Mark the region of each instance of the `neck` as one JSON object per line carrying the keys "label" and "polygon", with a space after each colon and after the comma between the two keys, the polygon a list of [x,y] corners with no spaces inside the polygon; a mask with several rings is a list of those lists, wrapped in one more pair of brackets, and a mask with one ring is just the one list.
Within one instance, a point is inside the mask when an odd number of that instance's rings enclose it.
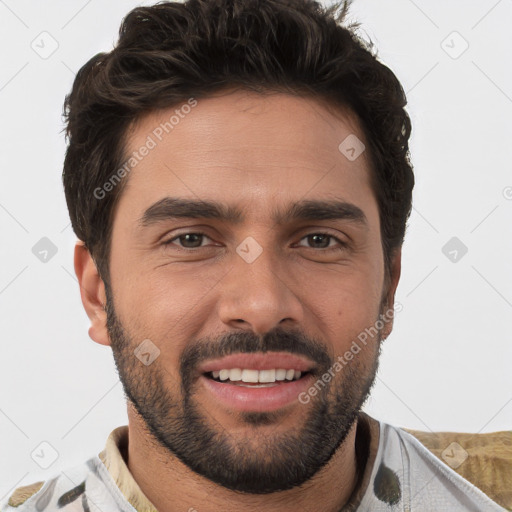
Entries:
{"label": "neck", "polygon": [[299,487],[269,494],[248,494],[236,492],[221,486],[197,474],[154,440],[142,419],[129,403],[128,407],[129,429],[127,459],[126,463],[134,479],[144,494],[159,512],[198,511],[222,510],[226,512],[246,512],[263,509],[267,512],[295,512],[300,504],[301,510],[314,510],[318,512],[337,512],[346,504],[358,482],[358,471],[355,445],[357,422],[355,422],[343,443],[339,446],[329,463],[310,479]]}

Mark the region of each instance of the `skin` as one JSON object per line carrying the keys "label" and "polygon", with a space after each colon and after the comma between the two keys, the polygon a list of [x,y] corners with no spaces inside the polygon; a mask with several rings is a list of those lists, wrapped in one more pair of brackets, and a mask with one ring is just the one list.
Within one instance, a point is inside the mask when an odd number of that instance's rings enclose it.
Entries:
{"label": "skin", "polygon": [[[241,512],[259,510],[290,512],[295,510],[338,511],[347,502],[357,483],[355,444],[356,415],[367,396],[376,374],[380,344],[392,331],[392,319],[326,387],[305,405],[297,401],[273,414],[241,414],[220,406],[190,372],[179,367],[189,347],[200,351],[209,342],[214,351],[235,339],[242,345],[265,337],[269,347],[278,347],[280,329],[296,333],[306,346],[318,348],[319,375],[368,327],[392,306],[400,275],[401,251],[394,253],[391,276],[386,280],[377,202],[370,185],[370,167],[366,152],[351,162],[338,151],[338,146],[350,133],[365,141],[355,115],[316,100],[279,93],[265,96],[247,91],[229,91],[203,100],[131,171],[114,214],[110,259],[110,289],[106,289],[92,258],[80,241],[75,248],[75,268],[81,287],[82,301],[92,324],[88,333],[95,342],[112,347],[122,382],[140,401],[138,408],[128,400],[129,437],[128,466],[145,495],[161,512],[226,510]],[[146,209],[166,196],[213,200],[241,208],[245,221],[236,224],[214,219],[168,219],[142,229],[138,222]],[[345,219],[304,221],[275,225],[271,213],[302,199],[336,199],[354,204],[366,214],[366,227]],[[230,487],[251,463],[283,465],[283,482],[288,481],[284,469],[303,456],[310,473],[284,488],[239,492]],[[220,442],[198,453],[188,465],[161,441],[171,442],[172,429],[179,432],[179,416],[195,411],[197,433],[214,432],[223,443],[225,459],[214,458]],[[175,108],[146,115],[133,126],[127,137],[129,152],[138,149],[157,126],[171,116]],[[145,367],[132,354],[143,339],[150,339],[161,353],[152,365]],[[228,474],[225,486],[192,465],[210,460],[222,460]],[[255,239],[264,251],[250,264],[235,251],[248,235]],[[334,437],[326,443],[333,453],[318,454],[308,448],[330,424]],[[307,236],[325,232],[349,244],[336,250],[336,239],[327,239],[326,247]],[[201,232],[207,236],[191,242],[175,239],[179,234]],[[298,447],[294,458],[286,460],[283,446]],[[185,409],[183,377],[191,378],[186,387],[191,408]],[[148,425],[162,419],[159,439]],[[163,407],[171,401],[174,406],[164,413]],[[322,405],[331,412],[321,417]],[[201,435],[196,442],[205,443],[207,438]]]}

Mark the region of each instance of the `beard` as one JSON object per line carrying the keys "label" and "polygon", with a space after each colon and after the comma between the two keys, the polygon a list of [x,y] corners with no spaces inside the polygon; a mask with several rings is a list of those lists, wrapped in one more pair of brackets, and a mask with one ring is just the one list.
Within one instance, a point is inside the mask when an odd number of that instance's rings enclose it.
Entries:
{"label": "beard", "polygon": [[[175,372],[162,364],[162,358],[158,358],[149,366],[143,365],[133,353],[140,341],[128,334],[115,312],[111,290],[105,283],[107,303],[107,326],[116,367],[127,399],[131,402],[157,444],[198,474],[221,486],[234,491],[256,494],[266,494],[290,489],[299,486],[310,479],[327,464],[349,433],[370,393],[378,368],[381,340],[380,330],[375,341],[364,348],[326,384],[322,381],[322,387],[305,408],[300,423],[291,428],[278,430],[284,411],[254,412],[240,412],[237,417],[244,425],[252,427],[249,436],[235,435],[213,418],[198,404],[194,394],[197,386],[197,365],[209,359],[241,352],[285,351],[305,356],[317,364],[313,372],[315,383],[336,363],[325,345],[296,331],[275,329],[260,337],[251,332],[232,332],[216,339],[202,339],[189,343],[180,355],[179,380],[172,391],[166,383],[166,377]],[[365,351],[371,351],[369,364],[363,361]]]}

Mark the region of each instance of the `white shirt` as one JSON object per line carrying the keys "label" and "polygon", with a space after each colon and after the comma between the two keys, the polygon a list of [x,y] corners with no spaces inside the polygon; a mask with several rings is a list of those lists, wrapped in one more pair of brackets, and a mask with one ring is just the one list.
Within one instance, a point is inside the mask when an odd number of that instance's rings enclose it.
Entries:
{"label": "white shirt", "polygon": [[[505,509],[435,456],[411,434],[402,429],[379,421],[378,447],[373,462],[366,465],[363,479],[365,487],[356,490],[350,501],[340,512],[505,512]],[[95,455],[85,462],[50,478],[40,489],[23,503],[15,507],[0,503],[0,512],[155,512],[150,506],[134,508],[118,486],[115,480],[100,457]],[[130,475],[120,454],[115,464],[121,464],[136,492],[141,494],[144,501],[150,505]],[[114,430],[109,438],[112,443],[112,434],[127,436],[127,425]]]}

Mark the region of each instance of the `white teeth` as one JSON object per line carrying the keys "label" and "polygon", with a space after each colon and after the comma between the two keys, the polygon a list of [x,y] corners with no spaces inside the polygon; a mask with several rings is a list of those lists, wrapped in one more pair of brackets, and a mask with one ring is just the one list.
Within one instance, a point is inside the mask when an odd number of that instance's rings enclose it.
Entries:
{"label": "white teeth", "polygon": [[234,368],[232,369],[224,369],[212,371],[212,376],[216,379],[218,378],[222,381],[230,380],[235,382],[240,381],[250,383],[273,383],[276,381],[290,381],[299,379],[303,372],[292,369],[273,369],[259,370]]}
{"label": "white teeth", "polygon": [[242,372],[242,380],[243,382],[247,382],[258,383],[259,381],[259,374],[258,370],[244,369]]}
{"label": "white teeth", "polygon": [[286,376],[286,372],[287,373],[285,369],[276,369],[275,372],[275,379],[278,380],[285,380]]}
{"label": "white teeth", "polygon": [[233,369],[229,370],[229,379],[232,381],[238,381],[242,380],[242,370],[238,368]]}
{"label": "white teeth", "polygon": [[269,370],[260,370],[259,373],[259,377],[258,381],[261,383],[266,383],[275,382],[275,375],[276,371],[275,369],[271,369]]}

